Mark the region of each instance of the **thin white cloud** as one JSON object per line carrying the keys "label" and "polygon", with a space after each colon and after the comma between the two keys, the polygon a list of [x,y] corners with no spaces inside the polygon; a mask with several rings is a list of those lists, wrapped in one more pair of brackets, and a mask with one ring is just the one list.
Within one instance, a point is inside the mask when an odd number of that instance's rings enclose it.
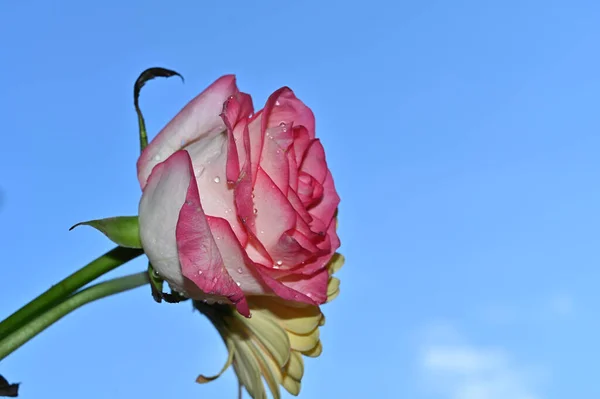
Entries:
{"label": "thin white cloud", "polygon": [[434,394],[436,398],[451,399],[543,399],[536,389],[538,377],[533,370],[519,365],[505,349],[480,347],[463,342],[446,343],[435,343],[436,339],[429,339],[420,352],[419,367],[428,391]]}

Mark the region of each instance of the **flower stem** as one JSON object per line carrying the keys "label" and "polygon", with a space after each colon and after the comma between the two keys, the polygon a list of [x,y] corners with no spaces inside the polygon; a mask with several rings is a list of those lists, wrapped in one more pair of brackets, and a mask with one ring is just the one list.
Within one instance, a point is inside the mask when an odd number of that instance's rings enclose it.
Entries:
{"label": "flower stem", "polygon": [[37,316],[54,306],[82,287],[104,274],[129,261],[144,253],[141,249],[136,249],[120,247],[116,247],[88,264],[82,268],[61,281],[17,311],[0,323],[0,340],[2,340],[10,334],[18,329],[24,324],[32,320]]}
{"label": "flower stem", "polygon": [[115,294],[130,290],[149,283],[148,273],[144,271],[139,273],[123,277],[113,279],[97,284],[78,292],[64,300],[64,301],[16,330],[0,341],[0,361],[48,327],[69,313],[82,306],[93,301]]}

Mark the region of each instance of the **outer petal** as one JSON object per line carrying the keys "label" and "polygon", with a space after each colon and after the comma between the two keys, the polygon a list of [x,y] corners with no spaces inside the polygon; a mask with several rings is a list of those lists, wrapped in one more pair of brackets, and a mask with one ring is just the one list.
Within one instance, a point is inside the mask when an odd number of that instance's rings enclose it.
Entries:
{"label": "outer petal", "polygon": [[[200,203],[200,197],[194,177],[193,167],[187,151],[179,151],[171,157],[176,159],[175,163],[180,175],[186,175],[188,184],[185,201],[180,213],[176,228],[176,237],[182,274],[205,294],[225,297],[235,304],[239,312],[245,316],[249,316],[249,309],[245,296],[240,288],[228,273],[221,254],[213,236],[209,223]],[[237,241],[232,233],[227,239]],[[187,174],[184,172],[187,167]]]}
{"label": "outer petal", "polygon": [[185,106],[161,131],[144,150],[137,162],[138,179],[142,188],[145,186],[147,179],[155,165],[166,159],[175,152],[184,147],[188,143],[206,138],[225,130],[225,126],[220,116],[225,100],[238,92],[234,75],[225,75],[217,80],[204,91]]}
{"label": "outer petal", "polygon": [[140,238],[145,252],[156,271],[177,291],[186,292],[184,285],[184,279],[179,261],[175,231],[181,208],[184,204],[190,179],[188,169],[187,153],[178,153],[170,157],[164,162],[155,167],[144,190],[139,206],[139,216]]}

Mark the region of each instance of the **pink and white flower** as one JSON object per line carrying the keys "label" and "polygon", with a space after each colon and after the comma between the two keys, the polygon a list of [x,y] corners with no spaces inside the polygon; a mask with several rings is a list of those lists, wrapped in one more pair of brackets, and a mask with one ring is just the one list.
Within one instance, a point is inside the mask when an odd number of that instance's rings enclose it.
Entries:
{"label": "pink and white flower", "polygon": [[155,270],[177,291],[194,299],[233,303],[240,314],[250,316],[247,296],[273,296],[291,301],[317,305],[326,302],[329,277],[327,265],[340,244],[336,231],[336,212],[339,200],[321,142],[315,136],[315,122],[313,112],[286,87],[277,90],[268,99],[263,109],[255,113],[250,95],[239,91],[233,74],[220,78],[183,108],[143,151],[137,163],[139,180],[143,193],[139,207],[140,236],[144,250]]}

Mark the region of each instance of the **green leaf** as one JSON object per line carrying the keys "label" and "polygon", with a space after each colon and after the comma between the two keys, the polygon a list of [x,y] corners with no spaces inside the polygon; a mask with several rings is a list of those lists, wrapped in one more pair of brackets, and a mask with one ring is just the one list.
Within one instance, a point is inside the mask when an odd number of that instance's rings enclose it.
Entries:
{"label": "green leaf", "polygon": [[142,248],[139,232],[138,216],[121,216],[117,217],[114,217],[83,222],[74,225],[68,230],[72,230],[81,225],[88,225],[98,230],[104,234],[115,243],[123,247],[132,248]]}
{"label": "green leaf", "polygon": [[141,152],[148,145],[148,141],[144,118],[139,106],[139,97],[141,89],[147,81],[154,79],[156,77],[163,77],[167,78],[173,76],[179,76],[183,83],[184,79],[182,75],[175,71],[158,67],[153,67],[142,72],[134,84],[134,104],[138,118],[140,145]]}

